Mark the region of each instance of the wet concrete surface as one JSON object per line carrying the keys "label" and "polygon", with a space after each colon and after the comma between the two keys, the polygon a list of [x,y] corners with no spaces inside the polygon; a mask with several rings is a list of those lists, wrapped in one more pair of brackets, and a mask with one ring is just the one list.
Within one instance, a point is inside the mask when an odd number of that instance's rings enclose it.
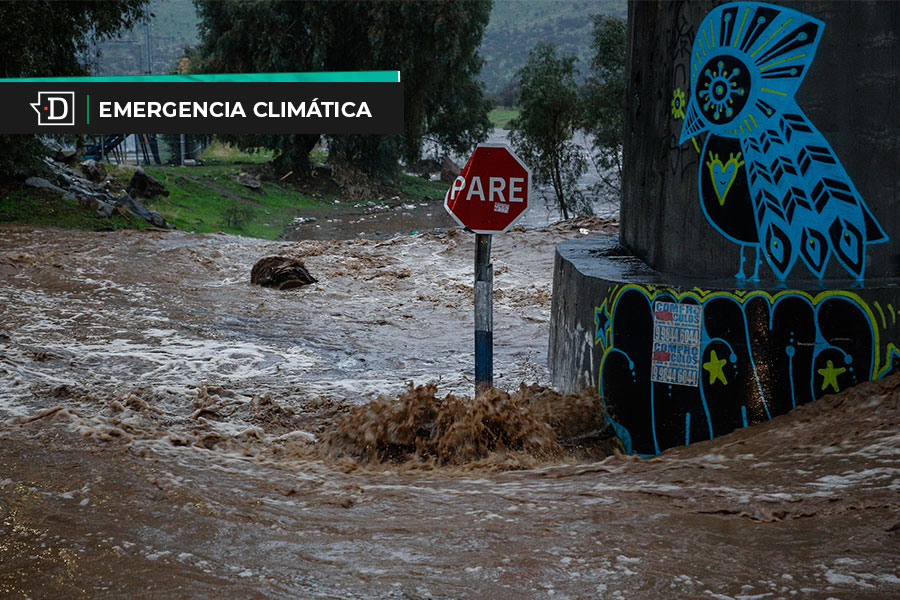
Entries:
{"label": "wet concrete surface", "polygon": [[[408,383],[437,382],[442,392],[470,393],[472,382],[472,236],[458,231],[370,240],[271,242],[221,235],[128,231],[96,233],[2,227],[0,242],[0,597],[19,598],[638,598],[887,598],[900,596],[900,382],[896,377],[818,401],[768,423],[645,460],[616,455],[599,462],[503,455],[461,466],[366,463],[321,457],[320,441],[347,410],[380,394],[397,395]],[[500,387],[513,390],[521,381],[547,383],[546,355],[554,244],[562,240],[615,231],[608,222],[585,220],[511,232],[494,241],[496,379]],[[269,253],[300,257],[319,283],[284,293],[249,285],[250,266]]]}

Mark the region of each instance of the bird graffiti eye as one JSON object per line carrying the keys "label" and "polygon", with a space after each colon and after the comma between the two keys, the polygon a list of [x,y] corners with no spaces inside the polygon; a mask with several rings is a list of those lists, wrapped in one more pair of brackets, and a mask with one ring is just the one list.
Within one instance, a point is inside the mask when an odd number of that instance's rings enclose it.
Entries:
{"label": "bird graffiti eye", "polygon": [[696,87],[696,98],[702,113],[712,124],[722,124],[730,122],[740,113],[747,101],[750,87],[749,71],[742,61],[733,56],[723,55],[712,58],[701,70]]}

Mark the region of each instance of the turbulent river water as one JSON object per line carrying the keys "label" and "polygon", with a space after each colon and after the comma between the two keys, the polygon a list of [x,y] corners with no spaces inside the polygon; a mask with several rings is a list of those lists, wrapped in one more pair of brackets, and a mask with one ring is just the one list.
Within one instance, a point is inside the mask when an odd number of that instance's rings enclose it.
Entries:
{"label": "turbulent river water", "polygon": [[[896,377],[820,400],[764,425],[643,460],[617,455],[606,457],[500,451],[474,463],[363,461],[320,451],[337,422],[378,395],[395,399],[413,384],[435,383],[439,394],[468,395],[472,387],[472,236],[456,229],[371,239],[271,242],[225,235],[151,231],[84,232],[0,226],[0,598],[883,598],[900,596],[900,381]],[[566,238],[614,232],[614,222],[596,218],[519,228],[494,240],[495,384],[512,391],[522,383],[548,384],[546,361],[554,244]],[[319,283],[284,293],[249,285],[249,269],[259,258],[275,254],[300,257]]]}

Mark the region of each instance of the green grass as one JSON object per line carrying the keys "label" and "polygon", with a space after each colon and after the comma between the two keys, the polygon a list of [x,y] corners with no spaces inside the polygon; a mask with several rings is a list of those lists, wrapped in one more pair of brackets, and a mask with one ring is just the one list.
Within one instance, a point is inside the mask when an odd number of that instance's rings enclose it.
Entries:
{"label": "green grass", "polygon": [[[145,167],[146,171],[163,182],[170,191],[169,197],[157,197],[147,202],[148,206],[158,211],[179,229],[198,232],[222,232],[267,239],[277,239],[289,223],[299,216],[327,217],[341,210],[349,210],[356,202],[333,204],[339,198],[335,193],[324,190],[313,197],[310,191],[299,190],[289,185],[262,180],[262,193],[256,193],[233,179],[241,170],[242,155],[232,154],[233,164],[208,164],[207,154],[203,154],[204,165],[189,168],[171,167]],[[429,196],[433,201],[442,198],[448,187],[447,183],[429,181],[421,177],[400,175],[396,183],[398,195],[403,199],[421,200]],[[237,226],[226,221],[228,212],[244,212],[244,222]],[[376,202],[391,202],[391,196],[371,199]]]}
{"label": "green grass", "polygon": [[[197,232],[214,232],[219,231],[258,238],[275,239],[294,218],[320,206],[320,202],[313,198],[268,182],[262,182],[262,193],[254,192],[236,181],[234,177],[240,170],[228,165],[204,165],[190,168],[168,167],[145,167],[145,171],[163,182],[171,193],[168,197],[160,196],[148,201],[147,205],[161,213],[165,218],[179,229]],[[243,224],[227,224],[226,211],[235,206],[247,210],[248,216]]]}
{"label": "green grass", "polygon": [[204,164],[262,164],[271,161],[274,155],[273,151],[265,149],[256,149],[248,152],[240,150],[235,147],[216,140],[207,148],[203,152],[201,159]]}
{"label": "green grass", "polygon": [[508,129],[509,122],[513,119],[519,116],[519,109],[515,108],[497,107],[490,111],[488,116],[494,128],[501,129]]}
{"label": "green grass", "polygon": [[417,199],[421,199],[427,196],[433,199],[442,199],[450,185],[441,181],[431,181],[421,177],[402,174],[397,181],[399,189],[402,193]]}
{"label": "green grass", "polygon": [[45,226],[85,230],[102,230],[116,228],[145,229],[153,226],[142,219],[125,217],[116,213],[108,218],[99,217],[93,210],[81,206],[77,203],[64,200],[55,192],[24,187],[0,193],[0,223]]}

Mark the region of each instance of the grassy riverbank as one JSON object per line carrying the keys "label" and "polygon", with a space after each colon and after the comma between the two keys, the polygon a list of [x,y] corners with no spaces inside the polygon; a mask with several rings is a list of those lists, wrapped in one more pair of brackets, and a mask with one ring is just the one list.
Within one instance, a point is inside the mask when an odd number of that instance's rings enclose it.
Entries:
{"label": "grassy riverbank", "polygon": [[[178,229],[199,232],[224,232],[265,239],[277,239],[296,218],[321,218],[357,211],[369,202],[393,204],[441,199],[447,184],[401,173],[392,183],[378,183],[369,193],[349,198],[327,168],[316,168],[309,177],[298,178],[295,174],[275,173],[271,165],[271,152],[246,153],[215,143],[204,154],[197,166],[144,166],[145,171],[163,182],[170,192],[169,196],[161,196],[145,201],[146,206],[159,212]],[[149,223],[117,214],[109,218],[98,217],[89,209],[63,199],[56,193],[15,184],[0,187],[0,223],[46,226],[92,230],[115,228],[147,228]],[[110,187],[117,192],[124,191],[135,167],[105,165],[113,181]],[[241,172],[259,179],[260,189],[256,191],[235,180]],[[314,161],[325,160],[323,154],[313,156]]]}
{"label": "grassy riverbank", "polygon": [[518,117],[520,112],[518,108],[496,107],[489,112],[488,116],[494,128],[508,130],[510,121],[515,118]]}

